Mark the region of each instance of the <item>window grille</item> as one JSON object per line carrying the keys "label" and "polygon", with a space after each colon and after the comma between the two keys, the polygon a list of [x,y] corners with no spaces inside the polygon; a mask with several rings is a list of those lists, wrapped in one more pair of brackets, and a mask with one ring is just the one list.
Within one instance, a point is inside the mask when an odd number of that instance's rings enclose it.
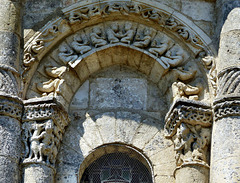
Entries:
{"label": "window grille", "polygon": [[80,182],[83,183],[152,183],[152,180],[151,175],[149,171],[146,166],[145,166],[138,160],[134,158],[129,157],[129,155],[125,153],[112,153],[103,156],[98,159],[91,164],[85,171]]}

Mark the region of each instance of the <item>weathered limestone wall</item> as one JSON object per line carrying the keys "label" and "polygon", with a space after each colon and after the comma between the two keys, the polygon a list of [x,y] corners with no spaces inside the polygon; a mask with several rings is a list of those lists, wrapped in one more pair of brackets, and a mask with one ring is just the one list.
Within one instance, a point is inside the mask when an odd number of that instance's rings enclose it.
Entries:
{"label": "weathered limestone wall", "polygon": [[[165,139],[164,134],[164,115],[167,111],[167,107],[166,100],[155,85],[143,75],[125,66],[112,66],[93,75],[79,88],[74,97],[69,111],[72,119],[65,133],[57,161],[57,169],[56,182],[67,182],[67,180],[74,182],[78,179],[80,166],[88,155],[101,145],[112,143],[119,143],[132,146],[140,150],[150,160],[155,178],[155,182],[174,182],[173,173],[175,167],[175,163],[173,146],[170,140]],[[90,162],[85,163],[87,167]],[[89,159],[93,161],[94,157]],[[103,154],[108,152],[102,152]]]}
{"label": "weathered limestone wall", "polygon": [[[24,26],[24,33],[25,41],[29,39],[32,35],[50,20],[54,17],[61,16],[62,14],[61,9],[67,7],[76,3],[82,3],[82,1],[74,0],[54,0],[50,1],[46,0],[40,1],[28,0],[25,5]],[[193,0],[195,1],[189,0],[152,0],[148,1],[151,5],[154,1],[161,4],[166,5],[172,8],[178,12],[183,14],[189,18],[207,34],[211,37],[213,37],[215,32],[214,24],[215,20],[215,0]],[[92,0],[88,3],[92,2],[95,3],[99,1],[95,0]],[[135,2],[141,2],[146,3],[146,1],[137,1]]]}

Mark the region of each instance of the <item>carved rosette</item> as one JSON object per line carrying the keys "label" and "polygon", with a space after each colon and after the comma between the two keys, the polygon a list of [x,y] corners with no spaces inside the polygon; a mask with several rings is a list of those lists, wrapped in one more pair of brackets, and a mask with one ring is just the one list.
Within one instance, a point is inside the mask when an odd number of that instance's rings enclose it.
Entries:
{"label": "carved rosette", "polygon": [[23,141],[25,145],[25,150],[23,160],[23,164],[35,163],[39,163],[44,164],[53,168],[54,168],[59,146],[62,139],[62,135],[64,132],[64,128],[69,124],[69,119],[66,111],[62,107],[61,105],[57,103],[55,99],[51,97],[46,97],[44,101],[42,97],[41,100],[33,99],[26,101],[24,106],[23,125],[22,124],[23,132]]}
{"label": "carved rosette", "polygon": [[172,140],[174,144],[174,149],[176,152],[176,163],[177,167],[176,170],[184,166],[191,165],[198,165],[206,167],[209,167],[208,159],[208,148],[210,144],[211,127],[213,119],[211,107],[203,103],[194,101],[188,100],[179,99],[173,104],[165,118],[166,122],[165,127],[166,134],[166,138],[168,138]]}

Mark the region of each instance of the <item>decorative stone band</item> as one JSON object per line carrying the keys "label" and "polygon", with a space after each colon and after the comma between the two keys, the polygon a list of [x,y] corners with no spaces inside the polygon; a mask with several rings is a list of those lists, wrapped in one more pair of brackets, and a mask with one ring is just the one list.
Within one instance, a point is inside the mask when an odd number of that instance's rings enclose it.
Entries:
{"label": "decorative stone band", "polygon": [[175,171],[185,166],[193,166],[191,165],[203,166],[209,169],[208,160],[209,162],[208,151],[208,147],[210,143],[211,135],[211,130],[210,128],[212,124],[212,112],[211,107],[203,103],[194,101],[179,99],[171,107],[169,112],[166,117],[166,123],[165,127],[166,133],[166,138],[171,138],[174,144],[174,149],[176,152],[175,160],[176,158],[176,166],[177,166]]}
{"label": "decorative stone band", "polygon": [[210,106],[200,102],[184,99],[177,99],[171,107],[165,118],[165,122],[166,138],[171,138],[177,132],[177,128],[179,127],[182,122],[192,125],[200,125],[204,127],[210,127],[212,124],[213,119],[212,110]]}
{"label": "decorative stone band", "polygon": [[56,158],[64,130],[64,128],[69,124],[69,119],[67,113],[60,104],[58,104],[55,98],[51,97],[44,97],[46,98],[28,100],[24,102],[24,114],[22,119],[23,123],[22,127],[23,129],[23,142],[25,145],[25,154],[23,158],[23,164],[32,164],[32,163],[36,164],[40,163],[50,167],[54,170]]}
{"label": "decorative stone band", "polygon": [[[48,23],[42,30],[37,32],[32,39],[29,40],[24,47],[24,62],[25,70],[22,77],[26,86],[30,81],[31,75],[37,67],[38,64],[48,51],[57,43],[61,42],[62,39],[67,37],[76,32],[100,23],[106,21],[126,20],[132,22],[139,21],[148,23],[147,27],[154,27],[155,31],[162,31],[163,28],[172,35],[174,35],[184,42],[196,55],[201,57],[205,55],[208,48],[207,44],[202,39],[198,34],[180,20],[175,16],[162,10],[149,6],[150,5],[136,3],[131,1],[131,2],[99,2],[90,5],[69,10],[64,10],[65,19],[61,18],[56,19]],[[136,43],[135,45],[147,51],[148,51],[151,40],[145,40],[146,46],[141,43]],[[108,42],[104,41],[104,40],[99,43],[94,44],[95,48],[108,44],[114,43],[116,38],[114,38]],[[128,39],[124,38],[120,41],[126,45],[132,42],[129,35]],[[101,38],[100,33],[96,32],[94,36]],[[128,30],[128,24],[125,28],[130,32],[133,30]],[[148,33],[148,29],[144,32]],[[106,34],[105,29],[103,34]],[[149,37],[147,34],[145,37]]]}
{"label": "decorative stone band", "polygon": [[214,113],[215,121],[216,121],[225,117],[234,116],[240,116],[240,96],[233,96],[231,97],[224,97],[215,101],[214,104]]}
{"label": "decorative stone band", "polygon": [[220,100],[218,98],[225,97],[230,97],[230,98],[234,96],[240,96],[240,91],[239,93],[240,85],[240,67],[230,67],[223,70],[218,73],[218,83],[217,98],[216,100]]}
{"label": "decorative stone band", "polygon": [[69,120],[67,112],[64,109],[61,105],[61,104],[57,102],[56,98],[52,97],[44,97],[40,98],[35,98],[24,101],[24,112],[22,120],[23,122],[32,121],[44,120],[48,119],[52,119],[57,126],[62,130],[68,125],[70,120]]}
{"label": "decorative stone band", "polygon": [[0,91],[0,115],[3,115],[11,117],[16,119],[20,121],[21,119],[23,108],[22,100],[19,98],[14,96],[2,94]]}

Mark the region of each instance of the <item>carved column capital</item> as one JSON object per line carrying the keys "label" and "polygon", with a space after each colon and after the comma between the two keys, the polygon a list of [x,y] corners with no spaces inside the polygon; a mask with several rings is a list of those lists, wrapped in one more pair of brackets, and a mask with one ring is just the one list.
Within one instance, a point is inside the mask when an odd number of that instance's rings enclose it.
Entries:
{"label": "carved column capital", "polygon": [[202,166],[209,167],[208,160],[208,155],[207,153],[210,142],[210,138],[212,121],[213,120],[211,107],[203,103],[189,100],[180,99],[175,102],[170,109],[165,119],[166,123],[165,125],[166,137],[172,140],[174,144],[174,149],[176,152],[176,164],[178,169],[184,166],[191,165],[198,165]]}
{"label": "carved column capital", "polygon": [[47,97],[45,98],[28,100],[24,102],[24,112],[22,121],[24,122],[22,126],[23,130],[23,141],[25,145],[25,154],[23,158],[23,164],[39,163],[54,168],[56,158],[64,130],[64,128],[68,125],[69,121],[68,114],[58,102],[52,97]]}

